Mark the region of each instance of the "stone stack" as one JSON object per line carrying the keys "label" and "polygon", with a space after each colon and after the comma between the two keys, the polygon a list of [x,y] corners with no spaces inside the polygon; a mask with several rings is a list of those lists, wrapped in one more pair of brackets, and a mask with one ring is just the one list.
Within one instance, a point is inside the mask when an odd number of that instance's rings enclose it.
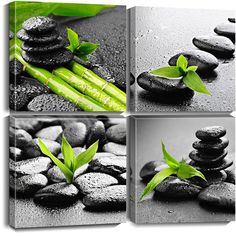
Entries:
{"label": "stone stack", "polygon": [[226,173],[223,170],[227,168],[233,164],[233,161],[227,157],[226,157],[228,153],[226,149],[229,143],[228,139],[225,137],[226,131],[225,127],[217,126],[211,126],[209,127],[205,127],[200,129],[196,131],[196,136],[199,140],[194,142],[193,145],[194,150],[189,154],[190,160],[191,158],[190,164],[196,168],[204,174],[209,184],[214,183],[218,181],[224,181],[227,177]]}

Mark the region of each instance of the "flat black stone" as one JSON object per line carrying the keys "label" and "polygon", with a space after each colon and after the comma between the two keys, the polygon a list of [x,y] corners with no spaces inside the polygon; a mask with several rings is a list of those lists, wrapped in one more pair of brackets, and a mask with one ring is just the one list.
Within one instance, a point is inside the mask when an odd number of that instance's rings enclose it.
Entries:
{"label": "flat black stone", "polygon": [[228,21],[232,23],[235,23],[235,18],[228,18]]}
{"label": "flat black stone", "polygon": [[163,78],[153,75],[148,72],[143,72],[138,76],[137,81],[140,87],[152,93],[161,98],[164,96],[175,99],[178,98],[183,100],[187,98],[188,99],[194,95],[193,91],[186,87],[180,80],[176,79],[167,79]]}
{"label": "flat black stone", "polygon": [[230,159],[226,157],[226,158],[221,161],[218,166],[210,167],[204,166],[200,166],[194,161],[193,160],[188,163],[193,166],[197,169],[203,172],[210,172],[223,170],[227,168],[233,164],[233,161]]}
{"label": "flat black stone", "polygon": [[47,112],[56,111],[61,112],[63,111],[68,112],[81,111],[79,110],[81,109],[71,102],[55,94],[44,94],[34,98],[27,106],[27,110],[35,112],[40,111]]}
{"label": "flat black stone", "polygon": [[30,43],[47,44],[52,42],[58,38],[59,36],[59,32],[56,30],[52,30],[54,31],[41,35],[37,36],[32,34],[27,33],[24,29],[20,29],[22,30],[18,31],[17,36],[20,40]]}
{"label": "flat black stone", "polygon": [[202,165],[213,166],[219,163],[228,153],[225,149],[223,152],[223,153],[212,155],[210,155],[204,154],[195,150],[193,150],[189,155],[190,159],[191,159],[197,163],[197,164]]}
{"label": "flat black stone", "polygon": [[234,40],[235,38],[235,25],[229,22],[225,23],[222,23],[216,26],[216,29],[215,27],[214,32],[218,34],[219,35],[221,35],[229,38]]}
{"label": "flat black stone", "polygon": [[70,62],[73,58],[73,54],[69,51],[66,49],[63,48],[54,52],[42,54],[33,55],[35,54],[30,54],[23,50],[21,52],[23,59],[29,63],[33,64],[40,67],[45,67],[49,68],[61,66],[66,64]]}
{"label": "flat black stone", "polygon": [[235,50],[234,45],[231,40],[223,36],[199,36],[193,38],[193,44],[200,49],[206,51],[216,54],[220,54],[222,56],[228,56],[233,54]]}
{"label": "flat black stone", "polygon": [[38,53],[49,52],[57,50],[62,48],[65,47],[66,44],[64,40],[59,36],[56,40],[50,43],[43,45],[45,44],[31,43],[23,42],[21,46],[22,50],[23,50],[30,53]]}
{"label": "flat black stone", "polygon": [[213,141],[222,137],[226,134],[226,129],[224,127],[220,126],[209,126],[200,129],[196,131],[196,137],[200,139],[200,140],[207,141]]}
{"label": "flat black stone", "polygon": [[211,154],[216,153],[220,153],[228,146],[229,142],[229,140],[227,138],[223,137],[215,141],[195,141],[192,146],[193,146],[193,148],[198,150],[199,151],[203,153],[207,153]]}
{"label": "flat black stone", "polygon": [[36,16],[28,19],[23,23],[22,28],[26,31],[30,33],[38,35],[46,33],[51,31],[55,29],[56,27],[56,22],[51,18],[44,16]]}
{"label": "flat black stone", "polygon": [[9,71],[10,75],[15,76],[13,77],[18,76],[23,73],[23,65],[16,59],[14,59],[10,61],[9,64]]}
{"label": "flat black stone", "polygon": [[175,66],[178,58],[181,54],[182,55],[188,60],[188,66],[198,66],[198,67],[197,71],[200,72],[208,72],[208,73],[215,69],[219,64],[218,59],[213,55],[207,52],[200,50],[191,50],[189,51],[183,51],[174,55],[175,56],[171,57],[168,63],[172,66]]}

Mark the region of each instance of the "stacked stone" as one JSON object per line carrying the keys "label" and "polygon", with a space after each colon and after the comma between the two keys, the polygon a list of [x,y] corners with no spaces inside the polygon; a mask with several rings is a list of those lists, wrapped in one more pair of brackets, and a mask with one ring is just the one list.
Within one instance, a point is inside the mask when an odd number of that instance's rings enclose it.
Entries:
{"label": "stacked stone", "polygon": [[37,17],[32,17],[27,20],[23,23],[22,28],[17,34],[18,38],[23,41],[21,48],[22,49],[21,53],[24,60],[30,63],[40,67],[44,67],[49,68],[67,64],[73,58],[73,54],[65,48],[65,43],[63,39],[59,35],[59,31],[58,31],[56,22],[52,19],[48,17],[42,16],[35,16]]}
{"label": "stacked stone", "polygon": [[225,127],[219,126],[212,126],[208,127],[205,127],[196,131],[196,136],[199,140],[194,142],[193,145],[194,150],[189,154],[190,160],[191,158],[190,164],[202,172],[205,176],[208,181],[208,184],[211,184],[211,182],[216,182],[217,178],[220,181],[224,181],[227,177],[226,173],[223,170],[227,168],[233,164],[233,161],[227,157],[226,157],[228,153],[226,149],[229,143],[228,139],[225,137],[226,131]]}

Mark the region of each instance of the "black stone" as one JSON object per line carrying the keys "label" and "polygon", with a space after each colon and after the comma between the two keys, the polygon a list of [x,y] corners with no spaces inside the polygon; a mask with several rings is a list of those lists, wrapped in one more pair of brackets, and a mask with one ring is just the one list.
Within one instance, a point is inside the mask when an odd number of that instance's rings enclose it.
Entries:
{"label": "black stone", "polygon": [[125,172],[126,172],[126,157],[124,156],[106,156],[104,157],[96,158],[89,163],[89,168],[94,171],[99,172],[110,174],[110,175],[115,176],[119,175]]}
{"label": "black stone", "polygon": [[106,136],[109,141],[117,143],[126,144],[126,123],[122,123],[120,124],[119,124],[109,127],[106,132]]}
{"label": "black stone", "polygon": [[225,181],[226,182],[230,183],[235,184],[235,170],[233,169],[228,169],[230,170],[226,169],[225,171],[227,175],[227,177]]}
{"label": "black stone", "polygon": [[11,127],[9,129],[9,139],[10,145],[16,147],[20,148],[24,148],[32,139],[32,137],[29,133],[22,129],[15,129]]}
{"label": "black stone", "polygon": [[118,144],[113,142],[109,142],[103,146],[103,150],[104,152],[108,152],[118,156],[126,156],[126,145]]}
{"label": "black stone", "polygon": [[11,31],[9,31],[9,40],[13,39],[14,37],[14,33]]}
{"label": "black stone", "polygon": [[62,127],[59,125],[55,125],[57,126],[50,126],[42,129],[38,131],[35,135],[35,137],[40,138],[46,139],[50,140],[55,141],[59,135],[63,132]]}
{"label": "black stone", "polygon": [[22,152],[22,150],[18,148],[14,147],[9,147],[9,156],[12,160],[17,161],[19,161],[23,159]]}
{"label": "black stone", "polygon": [[189,154],[190,159],[194,160],[197,164],[201,166],[201,165],[212,166],[217,165],[220,161],[224,159],[224,157],[229,153],[225,150],[223,150],[223,152],[219,154],[213,155],[209,155],[199,152],[195,150]]}
{"label": "black stone", "polygon": [[228,21],[232,23],[235,23],[235,18],[228,18]]}
{"label": "black stone", "polygon": [[222,161],[218,163],[219,164],[211,167],[209,166],[200,166],[194,161],[190,161],[190,163],[188,163],[197,169],[203,172],[210,172],[223,170],[227,168],[233,164],[233,161],[230,159],[226,157],[222,160]]}
{"label": "black stone", "polygon": [[216,26],[216,29],[215,27],[214,32],[218,34],[219,35],[221,35],[229,38],[235,40],[235,25],[231,23],[227,22],[228,23],[222,23]]}
{"label": "black stone", "polygon": [[193,148],[198,150],[199,151],[203,153],[211,153],[209,154],[218,153],[222,153],[224,149],[228,146],[229,142],[229,140],[227,138],[223,137],[215,141],[195,141],[192,146],[193,146]]}
{"label": "black stone", "polygon": [[86,195],[94,191],[98,191],[101,187],[102,188],[112,185],[118,184],[118,180],[113,177],[107,174],[101,173],[94,173],[90,172],[92,173],[88,173],[78,176],[74,181],[74,185],[79,189],[82,194]]}
{"label": "black stone", "polygon": [[206,188],[202,190],[198,196],[198,199],[199,201],[208,205],[211,205],[215,207],[226,208],[224,209],[234,210],[235,208],[235,185],[234,185],[230,183],[226,183],[222,182],[222,183],[213,184]]}
{"label": "black stone", "polygon": [[54,111],[55,112],[69,112],[80,111],[80,108],[71,102],[67,100],[62,97],[55,94],[43,94],[36,97],[27,105],[27,109],[30,111],[37,112],[37,111],[50,112]]}
{"label": "black stone", "polygon": [[147,180],[151,179],[155,174],[166,168],[168,168],[168,165],[166,163],[159,161],[151,161],[147,163],[141,168],[139,175],[142,179]]}
{"label": "black stone", "polygon": [[173,199],[179,199],[192,198],[197,196],[201,189],[201,187],[194,184],[189,181],[184,179],[180,179],[176,177],[171,176],[166,179],[158,185],[157,186],[155,189],[155,194],[156,196],[168,198]]}
{"label": "black stone", "polygon": [[124,185],[126,185],[127,173],[125,172],[115,177],[118,179],[119,183],[119,184]]}
{"label": "black stone", "polygon": [[220,126],[209,126],[200,129],[196,131],[196,137],[200,139],[200,140],[207,141],[214,141],[222,137],[226,134],[226,129],[224,127]]}
{"label": "black stone", "polygon": [[26,31],[30,33],[38,35],[46,33],[52,31],[56,28],[56,22],[51,18],[44,16],[35,16],[28,19],[22,24],[22,28]]}
{"label": "black stone", "polygon": [[178,58],[181,54],[182,55],[188,60],[188,66],[198,66],[197,72],[206,72],[208,73],[215,69],[219,64],[218,59],[213,55],[207,52],[199,50],[192,50],[190,51],[184,51],[177,54],[170,58],[169,62],[168,62],[170,66],[175,66]]}
{"label": "black stone", "polygon": [[111,186],[104,188],[98,190],[87,195],[83,198],[83,203],[88,209],[96,211],[106,211],[125,210],[126,208],[126,186],[124,185],[114,185],[116,186]]}
{"label": "black stone", "polygon": [[139,75],[137,79],[137,84],[138,82],[139,86],[148,91],[155,94],[155,95],[159,97],[168,96],[172,98],[173,99],[188,99],[194,95],[193,91],[186,87],[180,80],[176,79],[167,79],[163,78],[153,75],[148,72],[144,72]]}
{"label": "black stone", "polygon": [[79,190],[72,184],[62,183],[57,183],[45,187],[37,192],[34,196],[34,201],[38,204],[46,206],[59,207],[71,205],[78,199]]}
{"label": "black stone", "polygon": [[14,59],[10,61],[9,64],[9,71],[10,75],[15,77],[18,76],[23,73],[23,68],[24,68],[22,64],[16,59]]}
{"label": "black stone", "polygon": [[45,53],[55,51],[64,47],[65,47],[66,44],[64,40],[63,41],[61,37],[58,37],[57,39],[50,43],[44,45],[44,44],[31,43],[23,42],[21,46],[22,50],[23,50],[29,53],[36,53],[34,54],[41,53]]}
{"label": "black stone", "polygon": [[219,54],[222,56],[229,56],[233,54],[235,50],[234,45],[231,40],[223,36],[199,36],[194,38],[193,39],[193,44],[200,49],[206,51],[211,52],[209,53]]}
{"label": "black stone", "polygon": [[37,35],[32,34],[28,33],[23,29],[22,28],[19,32],[18,30],[17,36],[19,39],[25,42],[29,43],[46,44],[50,43],[56,40],[59,36],[59,32],[56,30],[54,30],[48,33]]}
{"label": "black stone", "polygon": [[40,54],[34,55],[36,54],[30,54],[27,52],[23,50],[21,52],[23,59],[29,63],[41,67],[52,68],[68,64],[73,58],[73,54],[68,50],[64,48],[61,48],[60,50],[54,51],[50,53]]}
{"label": "black stone", "polygon": [[131,72],[130,74],[130,78],[129,76],[130,80],[130,85],[134,84],[135,80],[135,78],[133,74]]}

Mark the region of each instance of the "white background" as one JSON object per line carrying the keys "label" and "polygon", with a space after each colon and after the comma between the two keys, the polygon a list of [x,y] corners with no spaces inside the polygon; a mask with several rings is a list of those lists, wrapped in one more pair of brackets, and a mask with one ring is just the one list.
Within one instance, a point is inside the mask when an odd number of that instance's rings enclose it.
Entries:
{"label": "white background", "polygon": [[[1,8],[0,16],[1,32],[0,39],[1,43],[0,52],[1,57],[0,64],[0,84],[0,101],[1,118],[0,129],[1,133],[0,138],[0,148],[1,152],[0,159],[0,182],[0,195],[1,199],[0,204],[0,233],[2,236],[15,235],[45,235],[43,236],[54,234],[58,236],[66,234],[75,235],[85,235],[87,236],[94,235],[98,236],[103,235],[121,236],[122,235],[146,235],[144,236],[155,235],[161,236],[162,235],[184,236],[189,235],[193,236],[198,235],[214,235],[227,236],[235,234],[236,222],[232,222],[228,224],[221,223],[215,224],[204,224],[158,225],[143,225],[139,226],[127,221],[127,223],[116,226],[69,227],[47,229],[13,230],[7,224],[8,220],[7,183],[7,179],[6,175],[7,171],[7,162],[6,157],[8,141],[7,143],[6,131],[8,124],[4,118],[8,116],[9,112],[7,109],[8,98],[7,71],[7,47],[8,33],[7,29],[8,19],[6,13],[6,4],[10,1],[4,0],[0,0]],[[94,0],[87,1],[85,0],[80,0],[76,1],[70,0],[70,2],[116,4],[125,5],[129,8],[135,6],[175,7],[180,8],[195,8],[235,10],[235,0],[153,0]],[[60,0],[55,2],[61,2]]]}

